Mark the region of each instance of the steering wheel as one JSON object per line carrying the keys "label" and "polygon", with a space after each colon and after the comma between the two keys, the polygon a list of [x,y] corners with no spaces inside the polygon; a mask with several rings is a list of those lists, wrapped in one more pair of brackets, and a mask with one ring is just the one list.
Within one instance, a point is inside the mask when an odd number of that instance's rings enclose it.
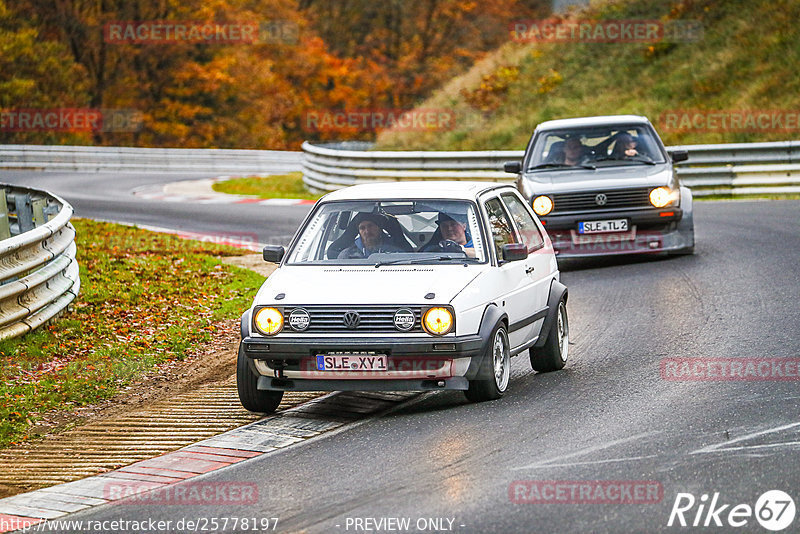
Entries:
{"label": "steering wheel", "polygon": [[450,240],[441,240],[438,244],[439,248],[444,252],[465,253],[463,247],[454,241]]}

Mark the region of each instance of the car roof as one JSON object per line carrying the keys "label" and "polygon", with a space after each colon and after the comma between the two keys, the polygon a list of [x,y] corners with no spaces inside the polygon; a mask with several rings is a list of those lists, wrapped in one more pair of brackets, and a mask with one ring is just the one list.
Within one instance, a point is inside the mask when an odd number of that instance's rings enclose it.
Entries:
{"label": "car roof", "polygon": [[337,190],[328,194],[324,197],[324,201],[347,200],[376,199],[390,198],[395,199],[427,199],[434,198],[439,199],[474,200],[481,192],[500,187],[509,187],[513,189],[512,184],[488,182],[450,181],[409,181],[405,182],[379,182],[352,186]]}
{"label": "car roof", "polygon": [[536,130],[546,130],[567,128],[580,127],[603,126],[611,126],[621,124],[649,124],[649,120],[645,116],[627,115],[613,115],[609,116],[601,116],[561,119],[542,122],[537,126]]}

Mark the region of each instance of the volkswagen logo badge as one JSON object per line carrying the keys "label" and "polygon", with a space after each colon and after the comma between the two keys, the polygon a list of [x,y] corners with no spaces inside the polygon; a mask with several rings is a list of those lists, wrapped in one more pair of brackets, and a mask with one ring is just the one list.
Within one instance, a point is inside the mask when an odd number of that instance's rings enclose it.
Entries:
{"label": "volkswagen logo badge", "polygon": [[299,331],[303,331],[307,329],[310,323],[310,315],[306,310],[301,308],[297,308],[292,311],[289,316],[289,324],[293,330]]}
{"label": "volkswagen logo badge", "polygon": [[607,204],[608,199],[606,194],[600,193],[595,196],[595,201],[598,206],[602,206]]}
{"label": "volkswagen logo badge", "polygon": [[352,310],[344,313],[343,318],[343,323],[346,328],[350,329],[354,329],[358,327],[360,323],[360,316],[358,312]]}
{"label": "volkswagen logo badge", "polygon": [[404,308],[397,311],[394,315],[394,324],[397,329],[403,331],[407,331],[411,330],[414,326],[415,322],[415,316],[413,312],[408,309]]}

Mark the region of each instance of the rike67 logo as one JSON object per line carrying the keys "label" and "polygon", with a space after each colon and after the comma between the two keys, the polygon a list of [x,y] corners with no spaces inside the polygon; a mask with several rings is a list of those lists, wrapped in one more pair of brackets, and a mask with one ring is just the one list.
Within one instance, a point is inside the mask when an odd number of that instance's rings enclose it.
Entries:
{"label": "rike67 logo", "polygon": [[716,491],[709,501],[709,494],[702,494],[698,500],[692,493],[678,493],[672,506],[667,526],[717,527],[736,528],[752,525],[753,517],[764,528],[771,531],[783,531],[793,523],[796,512],[796,506],[791,496],[780,490],[771,490],[762,494],[756,501],[754,506],[744,503],[733,505],[724,502]]}

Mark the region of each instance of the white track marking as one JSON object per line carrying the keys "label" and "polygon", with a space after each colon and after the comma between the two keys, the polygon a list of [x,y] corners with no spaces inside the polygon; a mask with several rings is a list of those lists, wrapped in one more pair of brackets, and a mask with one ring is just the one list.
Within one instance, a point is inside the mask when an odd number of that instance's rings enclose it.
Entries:
{"label": "white track marking", "polygon": [[601,444],[583,449],[569,454],[558,457],[536,462],[520,467],[512,468],[512,470],[521,470],[549,466],[552,462],[589,454],[616,446],[625,443],[658,434],[660,432],[647,432]]}
{"label": "white track marking", "polygon": [[691,452],[690,454],[699,454],[715,452],[742,450],[757,448],[774,447],[788,445],[800,444],[800,442],[788,442],[766,445],[757,445],[734,447],[730,447],[730,445],[743,441],[793,428],[800,427],[800,422],[797,422],[749,434],[735,439],[704,447]]}

